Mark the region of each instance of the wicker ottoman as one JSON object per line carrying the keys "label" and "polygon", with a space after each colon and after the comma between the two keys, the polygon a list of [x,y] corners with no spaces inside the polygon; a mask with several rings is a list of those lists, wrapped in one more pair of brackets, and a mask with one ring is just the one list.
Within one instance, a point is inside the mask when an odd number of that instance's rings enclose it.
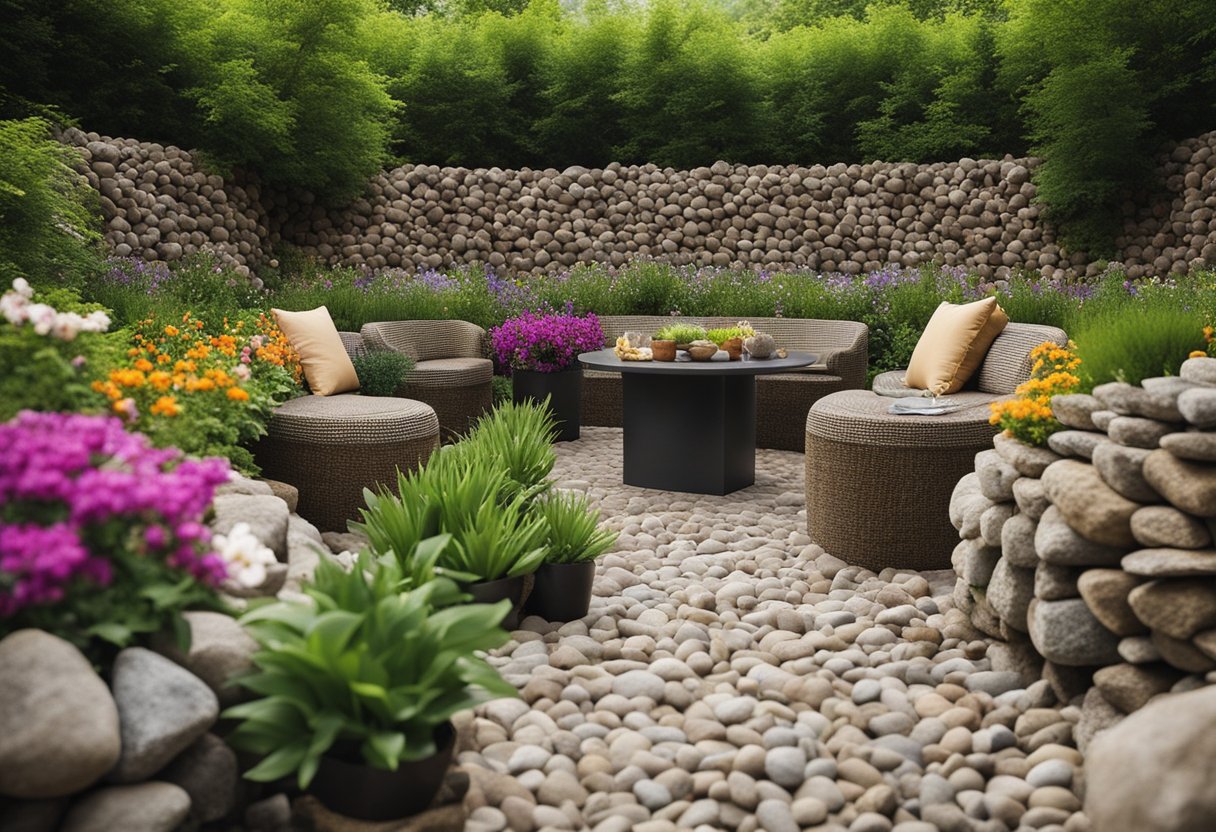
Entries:
{"label": "wicker ottoman", "polygon": [[806,490],[808,531],[813,540],[834,556],[877,572],[886,567],[922,570],[951,568],[951,554],[960,539],[949,519],[949,499],[957,482],[974,469],[974,455],[991,447],[995,428],[988,423],[990,403],[1003,397],[977,392],[956,393],[949,398],[964,405],[960,410],[937,416],[890,415],[891,400],[867,391],[850,390],[831,394],[812,405],[806,423]]}
{"label": "wicker ottoman", "polygon": [[362,490],[382,484],[395,485],[398,469],[411,470],[424,463],[438,444],[439,422],[431,406],[409,399],[352,395],[306,396],[287,401],[273,412],[266,435],[255,447],[255,458],[267,478],[283,481],[299,488],[298,513],[324,531],[346,531],[348,519],[359,519],[358,509],[365,505]]}

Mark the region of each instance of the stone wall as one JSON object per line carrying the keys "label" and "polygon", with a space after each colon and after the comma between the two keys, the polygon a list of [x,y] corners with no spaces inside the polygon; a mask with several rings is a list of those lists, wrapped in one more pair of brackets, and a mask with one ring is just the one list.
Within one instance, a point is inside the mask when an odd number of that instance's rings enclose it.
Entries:
{"label": "stone wall", "polygon": [[1063,700],[1086,694],[1078,740],[1083,750],[1093,731],[1143,707],[1155,695],[1216,683],[1216,460],[1216,358],[1191,358],[1182,365],[1180,376],[1146,379],[1141,387],[1116,382],[1096,387],[1092,394],[1055,397],[1052,410],[1067,429],[1051,435],[1048,448],[1033,448],[1001,435],[992,450],[977,454],[976,471],[959,482],[951,502],[951,518],[962,538],[953,560],[959,579],[954,598],[979,630],[1005,641],[1024,669],[1045,674]]}
{"label": "stone wall", "polygon": [[[63,139],[83,149],[89,180],[101,192],[109,242],[119,254],[172,261],[202,249],[244,269],[256,269],[282,241],[325,263],[370,267],[441,268],[473,262],[520,271],[545,271],[591,262],[619,265],[634,257],[651,257],[679,264],[856,272],[935,262],[998,277],[1017,268],[1074,274],[1098,269],[1079,255],[1062,252],[1035,201],[1034,159],[972,160],[926,165],[883,163],[802,167],[733,165],[723,162],[689,171],[612,164],[604,169],[529,170],[472,169],[406,165],[375,176],[362,197],[339,209],[324,207],[307,194],[264,191],[255,183],[226,182],[201,170],[191,154],[177,148],[68,130]],[[1130,275],[1165,274],[1216,262],[1216,135],[1216,131],[1178,145],[1159,161],[1160,195],[1127,202],[1124,233],[1117,242]]]}

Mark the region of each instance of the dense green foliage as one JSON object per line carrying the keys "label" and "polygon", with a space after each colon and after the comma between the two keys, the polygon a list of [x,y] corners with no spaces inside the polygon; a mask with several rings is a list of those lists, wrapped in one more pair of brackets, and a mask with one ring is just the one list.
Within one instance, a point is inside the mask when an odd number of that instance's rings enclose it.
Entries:
{"label": "dense green foliage", "polygon": [[16,276],[36,280],[59,279],[66,273],[88,272],[98,263],[98,256],[92,244],[100,240],[97,195],[73,167],[81,161],[75,150],[65,147],[51,137],[49,123],[37,117],[18,120],[0,121],[0,283],[6,288]]}
{"label": "dense green foliage", "polygon": [[9,58],[0,70],[0,115],[41,112],[50,107],[102,132],[195,146],[220,167],[252,168],[269,180],[330,193],[351,193],[389,154],[414,162],[513,167],[599,166],[614,161],[694,168],[721,158],[741,162],[933,161],[1033,151],[1047,160],[1038,174],[1042,196],[1077,245],[1096,251],[1110,245],[1117,209],[1129,188],[1142,184],[1162,140],[1187,138],[1211,127],[1216,110],[1216,19],[1207,0],[755,0],[648,4],[525,2],[326,0],[306,4],[256,0],[154,0],[133,4],[0,0],[11,24],[0,38]]}
{"label": "dense green foliage", "polygon": [[402,388],[413,365],[412,359],[402,353],[386,350],[374,350],[354,357],[353,362],[360,385],[360,391],[363,395],[374,396],[393,396]]}
{"label": "dense green foliage", "polygon": [[1162,296],[1136,305],[1110,304],[1109,308],[1097,309],[1072,333],[1082,363],[1079,372],[1085,390],[1110,380],[1138,384],[1145,378],[1177,374],[1179,366],[1193,351],[1205,349],[1203,328],[1209,321],[1199,310],[1182,308]]}

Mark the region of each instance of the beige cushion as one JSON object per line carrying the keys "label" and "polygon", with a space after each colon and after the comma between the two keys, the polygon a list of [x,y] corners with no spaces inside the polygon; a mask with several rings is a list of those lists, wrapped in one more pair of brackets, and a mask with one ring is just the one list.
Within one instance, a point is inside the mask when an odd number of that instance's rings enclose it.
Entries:
{"label": "beige cushion", "polygon": [[323,306],[316,309],[300,312],[271,309],[279,326],[299,356],[304,374],[312,393],[319,396],[327,396],[357,390],[359,383],[356,371],[327,308]]}
{"label": "beige cushion", "polygon": [[982,362],[990,346],[1008,322],[1007,315],[998,307],[995,296],[968,304],[956,305],[943,302],[933,314],[912,355],[904,380],[908,387],[928,390],[937,395],[945,395],[959,391]]}

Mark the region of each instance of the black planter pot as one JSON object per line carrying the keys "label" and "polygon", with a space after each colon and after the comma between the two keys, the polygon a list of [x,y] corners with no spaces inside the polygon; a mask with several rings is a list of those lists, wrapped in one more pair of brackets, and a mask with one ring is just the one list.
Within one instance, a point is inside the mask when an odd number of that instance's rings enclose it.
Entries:
{"label": "black planter pot", "polygon": [[512,609],[501,625],[508,630],[515,629],[519,622],[519,612],[523,604],[529,575],[496,579],[492,581],[484,581],[463,585],[464,590],[472,596],[472,602],[492,604],[507,598],[511,603]]}
{"label": "black planter pot", "polygon": [[588,613],[595,573],[595,561],[565,564],[544,564],[535,573],[532,591],[527,600],[525,609],[528,614],[537,615],[551,622],[566,622],[583,618]]}
{"label": "black planter pot", "polygon": [[513,371],[513,401],[518,402],[526,400],[541,402],[549,396],[551,409],[558,424],[558,441],[575,441],[580,437],[582,374],[581,366],[563,371],[552,373],[518,370]]}
{"label": "black planter pot", "polygon": [[452,757],[455,743],[455,731],[449,722],[435,729],[437,753],[430,757],[410,762],[401,762],[396,772],[372,767],[364,763],[357,747],[340,756],[327,754],[323,756],[317,773],[309,789],[328,809],[346,817],[369,821],[382,821],[402,818],[419,813],[429,807],[442,785]]}

